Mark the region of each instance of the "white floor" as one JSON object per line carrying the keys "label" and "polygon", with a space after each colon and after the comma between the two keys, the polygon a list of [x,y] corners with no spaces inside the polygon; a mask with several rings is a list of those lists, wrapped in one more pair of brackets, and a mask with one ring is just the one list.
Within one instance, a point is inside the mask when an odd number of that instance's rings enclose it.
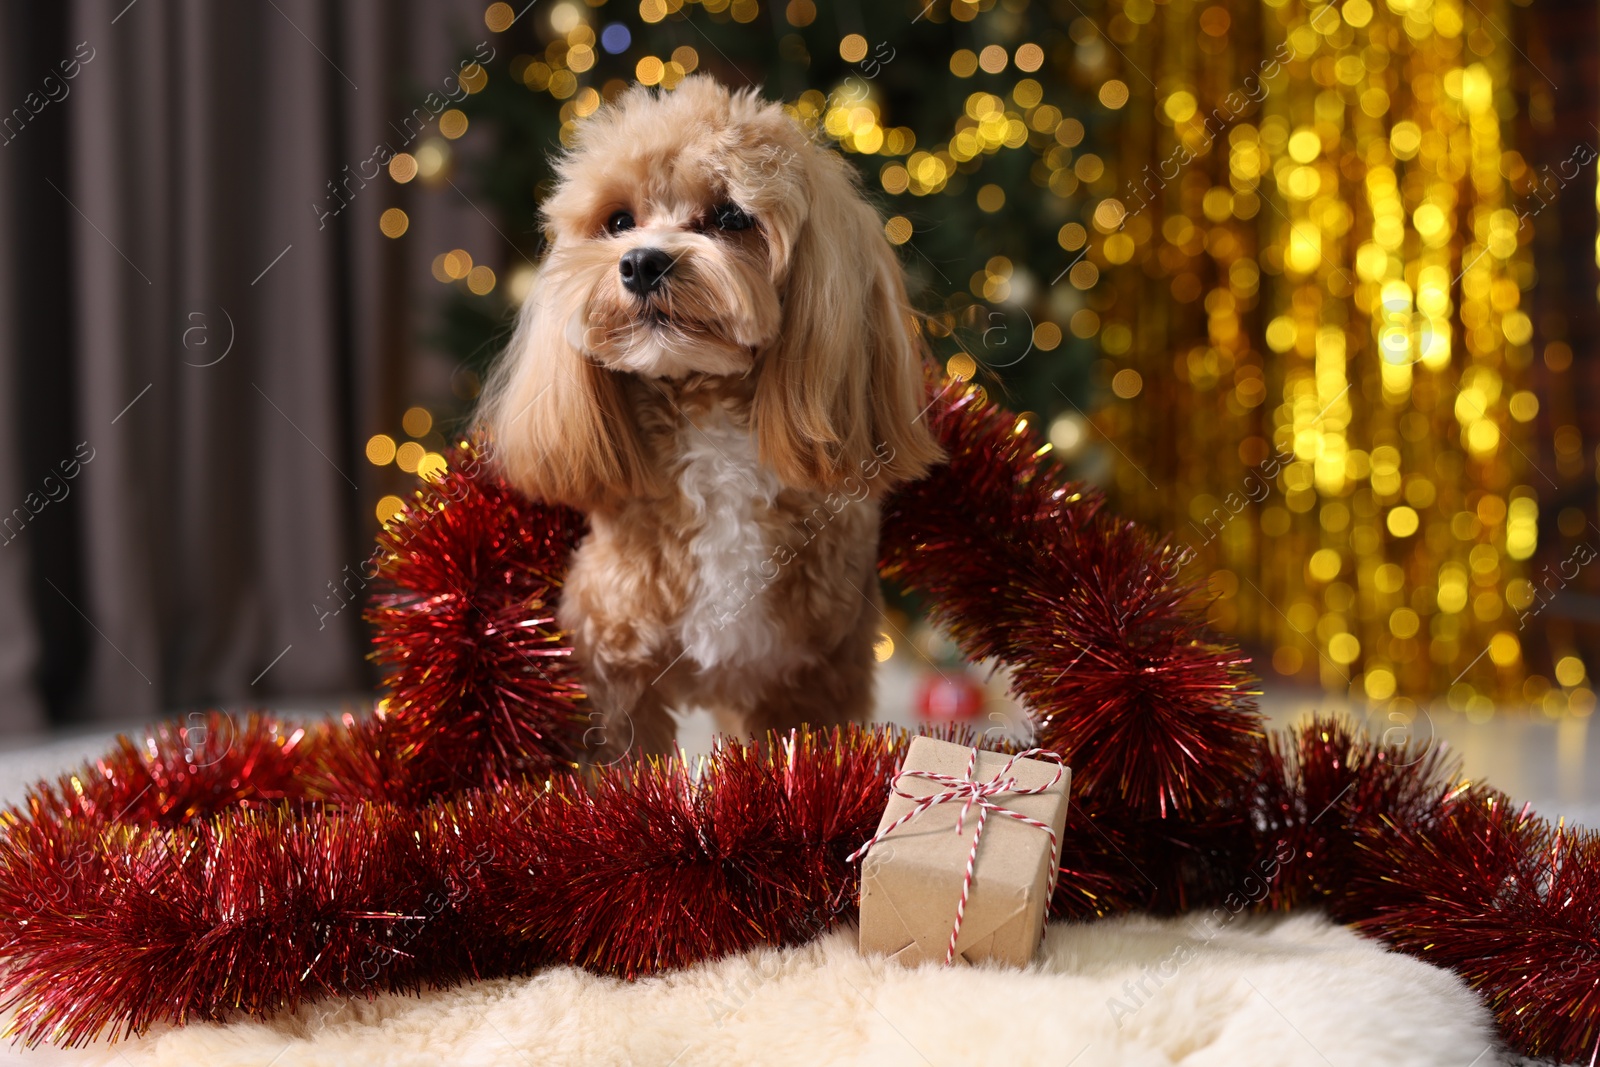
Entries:
{"label": "white floor", "polygon": [[1475,723],[1445,707],[1424,710],[1409,724],[1390,719],[1385,713],[1314,691],[1268,687],[1261,704],[1273,726],[1289,725],[1318,711],[1343,711],[1366,724],[1370,734],[1403,742],[1409,734],[1419,742],[1434,742],[1459,758],[1466,775],[1474,781],[1487,782],[1550,819],[1564,818],[1569,822],[1600,828],[1600,731],[1591,728],[1591,718],[1550,719],[1540,709],[1498,712],[1486,722]]}

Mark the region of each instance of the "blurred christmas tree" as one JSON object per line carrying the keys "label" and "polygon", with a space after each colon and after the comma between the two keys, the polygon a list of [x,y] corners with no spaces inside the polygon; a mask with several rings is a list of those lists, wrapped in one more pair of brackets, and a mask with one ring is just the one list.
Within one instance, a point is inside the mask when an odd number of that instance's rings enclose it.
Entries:
{"label": "blurred christmas tree", "polygon": [[[495,356],[539,258],[538,202],[550,178],[549,156],[570,138],[574,124],[635,81],[669,90],[692,72],[708,72],[730,86],[751,86],[788,103],[797,117],[856,162],[888,221],[885,233],[901,249],[919,307],[930,313],[937,354],[998,388],[1013,407],[1036,412],[1060,409],[1068,398],[1085,409],[1097,322],[1092,264],[1072,265],[1087,241],[1085,210],[1111,189],[1111,176],[1093,146],[1109,135],[1115,111],[1083,88],[1112,57],[1069,0],[863,4],[729,0],[569,3],[516,14],[508,4],[493,3],[484,14],[497,55],[462,77],[471,94],[418,151],[425,181],[450,174],[489,213],[513,245],[483,255],[510,268],[505,285],[473,284],[471,256],[441,253],[434,274],[452,287],[434,341],[477,373]],[[472,158],[450,163],[451,141],[469,127],[476,132]],[[1069,444],[1083,438],[1081,425],[1069,429]]]}

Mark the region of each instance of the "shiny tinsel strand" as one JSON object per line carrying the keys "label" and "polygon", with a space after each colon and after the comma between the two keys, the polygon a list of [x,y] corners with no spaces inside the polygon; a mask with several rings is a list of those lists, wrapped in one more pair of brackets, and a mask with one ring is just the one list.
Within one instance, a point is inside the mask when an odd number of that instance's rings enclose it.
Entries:
{"label": "shiny tinsel strand", "polygon": [[49,821],[83,820],[101,826],[119,825],[178,826],[210,813],[245,804],[299,799],[303,794],[302,774],[308,760],[307,729],[256,712],[238,716],[211,710],[149,728],[138,741],[120,735],[108,753],[74,774],[36,786],[24,804],[27,818]]}
{"label": "shiny tinsel strand", "polygon": [[883,577],[927,598],[933,615],[971,657],[996,659],[1014,667],[1014,690],[1039,720],[1039,743],[1060,753],[1074,766],[1074,788],[1110,791],[1141,814],[1186,814],[1206,805],[1245,774],[1261,731],[1243,658],[1208,635],[1198,614],[1195,589],[1177,577],[1184,561],[1178,552],[1131,525],[1102,514],[1100,495],[1065,479],[1036,433],[969,384],[951,382],[927,412],[950,462],[886,501],[881,539]]}
{"label": "shiny tinsel strand", "polygon": [[1432,817],[1413,823],[1394,821],[1363,834],[1365,857],[1348,886],[1346,912],[1361,917],[1357,927],[1419,958],[1455,971],[1485,999],[1508,1043],[1519,1052],[1563,1062],[1593,1063],[1600,1054],[1600,833],[1551,823],[1515,806],[1494,790],[1475,786],[1456,793]]}
{"label": "shiny tinsel strand", "polygon": [[636,759],[588,772],[468,794],[416,808],[374,804],[231,809],[180,827],[156,830],[107,821],[12,814],[0,839],[0,953],[7,959],[2,1007],[16,1011],[12,1030],[31,1043],[81,1044],[103,1033],[141,1034],[152,1025],[292,1010],[316,998],[416,990],[561,962],[630,977],[683,966],[751,947],[802,943],[854,914],[859,870],[844,857],[874,830],[906,738],[900,731],[852,727],[771,737],[763,744],[726,743],[701,761]]}
{"label": "shiny tinsel strand", "polygon": [[374,628],[373,658],[386,670],[389,696],[381,707],[383,746],[407,765],[405,784],[418,799],[570,767],[582,753],[584,694],[553,615],[568,557],[585,527],[582,516],[568,508],[527,502],[486,471],[487,459],[477,448],[465,444],[451,454],[450,470],[418,492],[410,505],[383,527],[377,591],[365,616]]}
{"label": "shiny tinsel strand", "polygon": [[1298,728],[1274,734],[1262,748],[1259,775],[1251,803],[1257,852],[1267,854],[1282,845],[1286,858],[1278,875],[1268,886],[1266,905],[1277,910],[1314,904],[1326,907],[1337,918],[1354,918],[1345,892],[1353,870],[1366,859],[1362,841],[1390,826],[1425,826],[1437,818],[1450,796],[1462,787],[1458,763],[1428,730],[1416,738],[1408,727],[1397,727],[1383,737],[1371,738],[1340,717],[1316,716]]}
{"label": "shiny tinsel strand", "polygon": [[82,822],[14,824],[0,842],[0,912],[4,913],[5,1009],[16,1011],[11,1030],[33,1043],[83,1044],[106,1030],[140,1034],[151,1025],[289,1010],[310,999],[356,991],[407,990],[468,977],[458,947],[438,937],[411,946],[402,933],[427,913],[431,871],[413,825],[416,815],[392,808],[297,812],[280,809],[236,809],[190,826],[160,831],[119,826],[104,830]]}
{"label": "shiny tinsel strand", "polygon": [[900,732],[852,727],[769,737],[764,746],[723,742],[708,758],[633,760],[590,776],[505,790],[485,799],[487,811],[465,827],[478,852],[487,856],[487,909],[513,919],[508,934],[539,946],[552,959],[627,977],[681,967],[706,958],[759,946],[803,943],[853,913],[859,871],[844,858],[875,830],[905,740]]}

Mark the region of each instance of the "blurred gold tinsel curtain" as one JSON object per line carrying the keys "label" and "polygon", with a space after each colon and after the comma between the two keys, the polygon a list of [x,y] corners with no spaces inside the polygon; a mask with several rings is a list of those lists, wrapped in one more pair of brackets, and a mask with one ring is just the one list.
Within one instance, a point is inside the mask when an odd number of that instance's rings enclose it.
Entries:
{"label": "blurred gold tinsel curtain", "polygon": [[[1523,618],[1544,603],[1527,572],[1538,543],[1541,474],[1528,441],[1540,401],[1528,387],[1534,327],[1523,304],[1534,279],[1529,218],[1538,205],[1514,193],[1522,162],[1509,143],[1518,104],[1511,90],[1517,12],[1500,0],[1348,0],[1337,6],[1278,0],[1213,4],[1122,0],[1099,22],[1123,68],[1101,101],[1126,110],[1121,193],[1097,208],[1091,258],[1103,263],[1118,306],[1139,314],[1104,325],[1100,344],[1117,368],[1102,423],[1124,455],[1116,476],[1122,505],[1192,548],[1191,575],[1209,577],[1216,624],[1268,648],[1275,672],[1406,710],[1437,696],[1476,718],[1509,701],[1586,714],[1595,702],[1577,658],[1537,668],[1525,660]],[[1595,156],[1579,144],[1559,174],[1575,181]]]}

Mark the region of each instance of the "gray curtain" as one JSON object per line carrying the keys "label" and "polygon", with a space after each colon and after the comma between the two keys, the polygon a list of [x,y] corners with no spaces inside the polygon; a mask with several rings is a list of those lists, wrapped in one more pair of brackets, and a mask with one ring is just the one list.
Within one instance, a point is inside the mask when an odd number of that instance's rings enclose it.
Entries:
{"label": "gray curtain", "polygon": [[[362,459],[367,435],[394,428],[405,403],[430,389],[440,362],[413,344],[437,286],[427,274],[430,257],[489,227],[471,205],[371,176],[373,147],[397,140],[392,125],[486,33],[480,4],[326,0],[74,0],[59,7],[16,0],[0,12],[0,347],[0,524],[9,518],[0,552],[0,731],[30,731],[52,721],[140,720],[195,705],[318,703],[368,690],[359,608],[342,582],[368,552],[383,475]],[[379,212],[397,204],[412,212],[412,232],[396,242],[378,232]]]}

